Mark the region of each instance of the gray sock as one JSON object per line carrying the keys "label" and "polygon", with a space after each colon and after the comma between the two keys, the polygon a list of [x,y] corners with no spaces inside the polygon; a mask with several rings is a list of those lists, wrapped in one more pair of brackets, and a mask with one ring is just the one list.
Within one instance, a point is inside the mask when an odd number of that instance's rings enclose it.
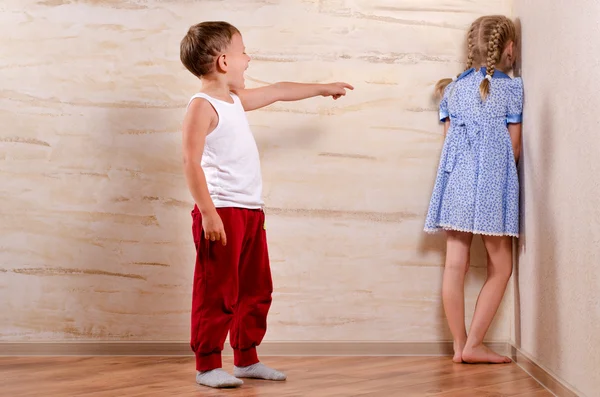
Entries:
{"label": "gray sock", "polygon": [[249,378],[269,380],[280,381],[286,380],[286,375],[283,373],[268,367],[259,362],[255,364],[245,367],[234,367],[234,375],[239,378]]}
{"label": "gray sock", "polygon": [[222,369],[218,368],[209,371],[197,372],[196,381],[198,384],[214,388],[232,388],[241,386],[243,383],[243,381],[231,375]]}

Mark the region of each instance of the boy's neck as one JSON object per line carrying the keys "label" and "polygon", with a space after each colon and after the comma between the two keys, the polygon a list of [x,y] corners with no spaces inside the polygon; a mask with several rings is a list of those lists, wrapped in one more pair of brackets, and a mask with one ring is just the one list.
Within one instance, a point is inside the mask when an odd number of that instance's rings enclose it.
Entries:
{"label": "boy's neck", "polygon": [[224,101],[231,102],[231,98],[230,91],[228,84],[224,81],[218,78],[213,78],[208,76],[202,78],[202,87],[201,91],[206,94],[210,95],[210,96]]}

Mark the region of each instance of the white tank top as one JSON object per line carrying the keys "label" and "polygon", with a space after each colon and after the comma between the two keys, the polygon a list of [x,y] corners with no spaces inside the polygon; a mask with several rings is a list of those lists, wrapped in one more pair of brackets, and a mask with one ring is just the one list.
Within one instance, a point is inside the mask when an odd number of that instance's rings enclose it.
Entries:
{"label": "white tank top", "polygon": [[262,208],[264,204],[262,198],[262,182],[259,153],[244,110],[240,100],[236,95],[232,94],[233,104],[209,96],[203,93],[198,93],[191,98],[187,106],[196,98],[204,98],[211,104],[218,114],[218,123],[214,130],[207,135],[201,163],[206,179],[209,192],[216,208],[229,207],[249,208],[251,209]]}

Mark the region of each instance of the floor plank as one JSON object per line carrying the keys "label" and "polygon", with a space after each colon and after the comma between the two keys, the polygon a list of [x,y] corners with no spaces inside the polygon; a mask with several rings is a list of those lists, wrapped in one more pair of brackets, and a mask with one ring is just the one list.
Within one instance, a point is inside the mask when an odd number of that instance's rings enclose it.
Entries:
{"label": "floor plank", "polygon": [[[51,396],[112,397],[116,396],[139,397],[178,396],[290,397],[303,396],[333,397],[338,396],[384,396],[495,397],[522,396],[549,397],[553,396],[516,365],[456,365],[447,357],[263,357],[263,362],[287,373],[289,379],[285,382],[270,382],[255,380],[244,380],[245,384],[240,389],[216,390],[196,385],[194,381],[194,359],[186,357],[127,357],[0,357],[0,370],[3,380],[3,395],[18,396]],[[225,357],[224,368],[231,369],[231,357]]]}

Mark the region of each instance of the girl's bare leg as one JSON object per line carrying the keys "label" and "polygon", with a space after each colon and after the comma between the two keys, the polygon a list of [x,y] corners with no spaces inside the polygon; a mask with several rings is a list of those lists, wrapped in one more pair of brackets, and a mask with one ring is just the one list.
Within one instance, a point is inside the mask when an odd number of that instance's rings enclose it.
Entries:
{"label": "girl's bare leg", "polygon": [[465,324],[464,303],[464,283],[466,272],[468,271],[470,259],[470,248],[473,235],[468,233],[453,231],[447,231],[447,247],[445,267],[443,276],[442,295],[444,308],[449,327],[453,336],[454,342],[454,353],[453,362],[460,363],[463,361],[462,356],[462,352],[466,344],[467,336]]}
{"label": "girl's bare leg", "polygon": [[507,236],[482,236],[488,255],[488,270],[487,279],[479,295],[466,344],[462,353],[462,360],[469,363],[507,363],[511,362],[510,358],[498,354],[483,345],[483,340],[490,326],[505,293],[506,287],[512,273],[512,238]]}

